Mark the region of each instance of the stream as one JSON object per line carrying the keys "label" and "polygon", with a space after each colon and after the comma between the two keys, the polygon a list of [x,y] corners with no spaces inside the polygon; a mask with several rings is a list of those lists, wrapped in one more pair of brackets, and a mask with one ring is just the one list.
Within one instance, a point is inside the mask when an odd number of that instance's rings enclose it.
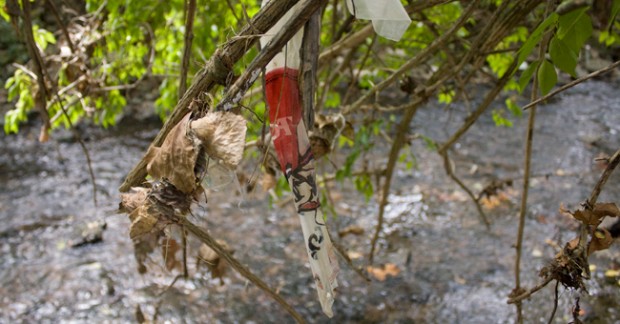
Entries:
{"label": "stream", "polygon": [[[505,302],[514,285],[514,264],[527,115],[511,118],[514,127],[496,127],[489,111],[457,142],[450,154],[459,177],[477,193],[494,179],[513,179],[512,184],[482,203],[493,224],[487,231],[469,197],[445,173],[442,159],[419,140],[404,150],[415,157],[415,166],[409,169],[403,161],[396,171],[374,264],[377,271],[369,284],[340,259],[339,294],[331,321],[322,314],[307,262],[299,223],[290,203],[279,208],[261,188],[240,195],[236,183],[208,191],[208,204],[196,208],[190,219],[235,249],[234,256],[269,284],[312,323],[514,323],[515,307]],[[22,127],[19,135],[0,135],[0,322],[135,323],[140,316],[155,322],[188,323],[287,323],[293,321],[280,306],[230,268],[221,279],[212,279],[206,268],[197,266],[196,253],[199,243],[190,239],[188,280],[180,279],[170,285],[181,270],[166,270],[163,253],[153,253],[145,274],[138,273],[126,215],[118,214],[118,188],[128,171],[138,162],[161,125],[155,118],[137,119],[126,117],[109,130],[90,128],[80,129],[92,158],[98,193],[98,207],[94,207],[91,181],[82,149],[67,130],[55,132],[50,143],[39,143],[36,122]],[[577,86],[538,108],[533,150],[532,174],[521,268],[522,285],[529,288],[539,283],[538,270],[552,260],[559,247],[577,235],[576,222],[558,211],[561,205],[574,210],[587,198],[603,170],[592,161],[601,154],[612,155],[620,146],[620,80],[591,81]],[[579,295],[585,323],[620,323],[620,278],[605,278],[605,270],[620,268],[620,247],[617,241],[610,249],[591,256],[592,280],[586,281],[589,295],[560,287],[556,324],[572,322],[571,309]],[[328,183],[337,217],[328,219],[334,239],[347,249],[355,266],[365,267],[370,242],[377,220],[378,204],[374,197],[366,202],[349,181]],[[483,100],[474,93],[473,107],[455,102],[449,110],[433,101],[419,109],[411,131],[444,142],[462,123],[467,113]],[[524,302],[525,323],[546,323],[553,308],[553,285],[549,285]],[[598,201],[620,203],[620,172],[614,173],[605,187]],[[385,161],[388,144],[381,144],[371,153],[377,162]],[[330,162],[322,161],[318,170],[336,172]],[[345,157],[334,156],[333,163],[341,166]]]}

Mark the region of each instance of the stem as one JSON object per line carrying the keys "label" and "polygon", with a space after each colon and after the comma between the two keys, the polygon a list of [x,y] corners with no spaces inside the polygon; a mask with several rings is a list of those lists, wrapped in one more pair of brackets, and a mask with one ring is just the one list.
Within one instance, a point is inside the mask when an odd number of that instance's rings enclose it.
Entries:
{"label": "stem", "polygon": [[364,273],[362,269],[359,268],[354,266],[352,261],[348,255],[346,251],[341,244],[333,240],[331,233],[328,230],[327,232],[333,245],[335,249],[338,253],[345,261],[348,266],[353,270],[363,279],[367,282],[371,282],[371,280],[369,276]]}
{"label": "stem", "polygon": [[[536,111],[535,105],[530,111],[528,119],[528,126],[526,136],[526,142],[524,166],[523,189],[520,211],[516,246],[515,271],[515,287],[514,291],[517,292],[521,290],[520,273],[520,264],[522,253],[522,248],[528,195],[531,169],[531,159]],[[545,60],[544,56],[547,50],[547,46],[552,37],[548,31],[539,47],[538,60]],[[537,100],[539,83],[538,74],[539,66],[534,76],[532,88],[531,99],[533,101]],[[522,304],[520,301],[516,303],[517,315],[517,323],[523,323],[523,317]],[[553,1],[549,0],[543,17],[547,17],[551,11],[553,6]]]}
{"label": "stem", "polygon": [[62,31],[62,32],[66,39],[70,49],[72,53],[75,53],[75,47],[71,39],[67,29],[60,16],[58,10],[56,6],[52,0],[47,0],[47,2],[50,6],[52,10],[52,12],[56,20]]}
{"label": "stem", "polygon": [[595,186],[587,202],[587,206],[589,206],[589,208],[593,208],[597,201],[603,186],[604,186],[612,173],[618,165],[620,161],[620,149],[615,152],[613,156],[610,158],[606,168],[601,177]]}
{"label": "stem", "polygon": [[[34,39],[32,28],[32,22],[30,14],[30,1],[23,1],[24,37],[26,41],[29,53],[35,64],[35,72],[37,76],[37,81],[40,88],[39,91],[43,96],[40,109],[44,123],[43,129],[41,135],[46,136],[50,126],[50,121],[47,110],[45,107],[45,101],[51,97],[45,84],[45,78],[52,81],[46,69],[39,51]],[[87,165],[92,184],[94,205],[97,206],[97,190],[95,177],[89,152],[77,129],[74,126],[68,113],[57,91],[55,95],[62,112],[66,119],[69,126],[80,146],[87,160]]]}
{"label": "stem", "polygon": [[188,10],[185,11],[186,15],[185,27],[184,48],[183,54],[179,88],[178,91],[178,97],[181,98],[185,92],[187,87],[187,74],[189,66],[189,62],[191,54],[192,43],[193,37],[193,30],[194,20],[196,8],[196,0],[189,0],[185,3]]}
{"label": "stem", "polygon": [[183,276],[186,281],[189,277],[188,265],[187,260],[187,251],[188,245],[187,236],[187,232],[183,226],[181,226],[182,242],[182,247],[183,249],[182,253],[183,267]]}
{"label": "stem", "polygon": [[36,81],[39,88],[34,94],[35,106],[39,112],[41,118],[43,122],[43,126],[40,138],[40,140],[46,141],[49,129],[51,128],[49,116],[45,104],[46,100],[51,97],[46,86],[43,69],[44,65],[37,46],[33,36],[32,23],[30,11],[30,2],[25,0],[22,4],[23,8],[23,25],[22,23],[24,41],[25,41],[30,58],[34,61],[34,72],[37,76]]}
{"label": "stem", "polygon": [[556,283],[554,293],[554,307],[548,322],[548,324],[550,324],[552,323],[556,313],[558,305],[558,301],[559,297],[558,295],[559,281],[556,281]]}
{"label": "stem", "polygon": [[480,204],[478,200],[472,192],[454,173],[454,171],[451,165],[449,157],[447,151],[441,154],[444,161],[444,167],[448,176],[460,186],[468,195],[475,204],[481,218],[488,230],[490,227],[490,223]]}
{"label": "stem", "polygon": [[417,98],[405,112],[399,125],[390,151],[385,174],[385,181],[381,193],[381,198],[379,206],[379,213],[375,232],[371,241],[371,247],[368,259],[369,264],[372,265],[377,242],[383,225],[385,208],[388,202],[388,198],[390,190],[392,178],[398,158],[399,153],[406,139],[410,126],[411,121],[415,115],[420,104],[421,104],[426,100],[422,98]]}
{"label": "stem", "polygon": [[303,119],[308,130],[314,129],[314,117],[315,97],[317,82],[318,59],[320,42],[321,12],[318,9],[305,24],[302,44],[300,56],[301,59],[299,84],[302,102]]}
{"label": "stem", "polygon": [[547,278],[545,281],[541,283],[529,290],[524,292],[521,294],[517,296],[509,298],[507,302],[508,304],[512,304],[519,303],[523,300],[529,297],[536,292],[543,288],[553,280],[555,280],[551,277]]}

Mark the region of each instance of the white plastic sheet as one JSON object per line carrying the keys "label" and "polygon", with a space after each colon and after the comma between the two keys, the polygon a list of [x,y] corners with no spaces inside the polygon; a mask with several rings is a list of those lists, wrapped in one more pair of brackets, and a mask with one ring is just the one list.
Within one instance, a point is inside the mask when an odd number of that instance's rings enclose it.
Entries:
{"label": "white plastic sheet", "polygon": [[399,0],[346,0],[347,6],[350,12],[357,18],[371,20],[375,31],[379,35],[385,38],[396,41],[400,40],[410,24],[411,20],[408,15],[403,6]]}

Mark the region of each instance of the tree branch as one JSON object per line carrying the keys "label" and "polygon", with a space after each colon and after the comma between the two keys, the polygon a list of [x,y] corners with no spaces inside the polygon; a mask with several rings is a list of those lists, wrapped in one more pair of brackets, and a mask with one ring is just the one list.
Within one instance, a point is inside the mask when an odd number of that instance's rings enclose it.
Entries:
{"label": "tree branch", "polygon": [[185,12],[186,17],[185,26],[184,49],[183,54],[178,93],[178,98],[181,98],[185,92],[187,87],[187,75],[191,53],[192,44],[193,36],[193,30],[194,20],[196,8],[196,0],[188,0],[185,2],[187,9]]}
{"label": "tree branch", "polygon": [[[159,147],[169,132],[189,111],[189,106],[193,99],[197,97],[202,93],[211,91],[216,84],[225,84],[228,76],[231,72],[234,65],[253,45],[258,39],[261,34],[266,32],[289,10],[300,0],[273,0],[263,7],[241,31],[238,35],[217,49],[205,67],[198,72],[189,88],[180,99],[173,111],[150,146]],[[146,168],[147,162],[144,158],[132,169],[119,189],[120,192],[126,192],[133,186],[141,184],[147,175]]]}

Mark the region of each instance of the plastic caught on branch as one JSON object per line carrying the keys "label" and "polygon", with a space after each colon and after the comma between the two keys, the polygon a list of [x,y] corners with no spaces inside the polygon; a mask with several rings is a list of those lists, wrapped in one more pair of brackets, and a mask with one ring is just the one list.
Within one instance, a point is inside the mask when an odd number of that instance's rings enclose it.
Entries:
{"label": "plastic caught on branch", "polygon": [[377,34],[385,38],[396,41],[400,40],[410,24],[411,20],[403,6],[399,0],[346,0],[347,6],[350,12],[358,19],[367,19],[372,21],[373,27]]}
{"label": "plastic caught on branch", "polygon": [[[315,179],[314,160],[306,127],[302,119],[303,113],[298,80],[300,60],[300,51],[304,30],[300,30],[272,60],[266,67],[265,84],[266,98],[269,109],[270,129],[280,166],[285,175],[295,197],[295,203],[301,222],[302,230],[311,268],[323,311],[329,317],[333,316],[332,307],[335,295],[334,289],[338,286],[336,277],[339,270],[332,243],[328,234],[325,220],[320,209],[318,190]],[[268,43],[271,39],[297,11],[297,6],[291,9],[260,41],[263,46]],[[262,5],[266,4],[269,0],[263,0]]]}

